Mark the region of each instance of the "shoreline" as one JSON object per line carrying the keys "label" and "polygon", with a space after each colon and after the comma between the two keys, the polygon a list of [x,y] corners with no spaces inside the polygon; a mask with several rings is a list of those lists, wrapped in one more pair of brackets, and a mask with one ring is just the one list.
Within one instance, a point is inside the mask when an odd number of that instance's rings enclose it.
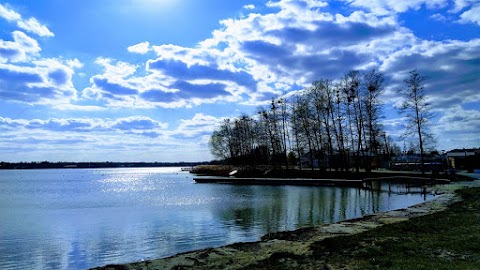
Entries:
{"label": "shoreline", "polygon": [[303,258],[312,256],[312,245],[328,238],[334,239],[340,236],[349,236],[369,231],[383,226],[397,223],[415,218],[429,215],[447,210],[449,206],[463,200],[455,191],[463,188],[480,186],[480,180],[470,182],[460,182],[442,186],[439,191],[443,193],[434,199],[407,208],[377,213],[354,219],[312,227],[301,228],[293,231],[286,231],[268,234],[261,237],[261,240],[254,242],[241,242],[215,248],[209,248],[177,254],[169,257],[123,264],[108,265],[91,269],[105,270],[116,269],[245,269],[260,262],[271,259],[273,255],[287,261],[290,258]]}

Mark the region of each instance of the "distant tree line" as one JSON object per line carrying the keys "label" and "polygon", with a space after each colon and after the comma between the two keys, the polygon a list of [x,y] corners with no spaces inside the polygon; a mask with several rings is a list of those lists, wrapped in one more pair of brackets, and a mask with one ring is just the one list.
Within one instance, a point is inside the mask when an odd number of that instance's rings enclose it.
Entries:
{"label": "distant tree line", "polygon": [[[389,160],[392,156],[400,152],[400,148],[384,130],[381,122],[382,116],[382,103],[380,96],[385,88],[384,74],[375,70],[366,72],[350,71],[337,80],[323,79],[314,82],[289,101],[284,98],[272,99],[269,106],[259,108],[256,115],[250,116],[244,114],[234,119],[225,119],[217,130],[212,133],[209,144],[211,152],[216,158],[223,160],[230,164],[255,166],[268,164],[274,167],[282,166],[288,169],[293,166],[317,167],[322,170],[350,171],[354,169],[358,172],[362,167],[368,172],[381,161]],[[404,97],[405,101],[400,111],[405,115],[407,129],[403,137],[415,136],[424,164],[425,147],[432,138],[427,122],[432,118],[423,90],[425,78],[414,69],[405,81],[404,87],[398,90],[398,94]]]}
{"label": "distant tree line", "polygon": [[70,168],[108,168],[131,167],[192,167],[197,165],[212,164],[218,164],[215,162],[53,162],[43,161],[41,162],[0,162],[0,169],[47,169]]}

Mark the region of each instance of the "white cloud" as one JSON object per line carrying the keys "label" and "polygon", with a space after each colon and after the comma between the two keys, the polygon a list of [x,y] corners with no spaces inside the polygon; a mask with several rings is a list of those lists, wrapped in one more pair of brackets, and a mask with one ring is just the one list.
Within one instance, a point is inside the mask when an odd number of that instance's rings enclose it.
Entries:
{"label": "white cloud", "polygon": [[437,13],[432,15],[431,14],[430,18],[436,21],[443,22],[449,21],[448,20],[446,16],[442,14]]}
{"label": "white cloud", "polygon": [[[73,161],[93,161],[97,160],[130,161],[194,161],[207,160],[211,158],[207,148],[209,133],[218,124],[220,120],[214,117],[202,114],[197,114],[191,119],[182,119],[180,125],[168,130],[169,126],[165,123],[145,116],[134,116],[115,119],[85,118],[18,119],[0,117],[0,128],[1,132],[0,149],[5,152],[11,153],[9,160],[45,160],[44,153],[48,153],[49,157],[66,157],[62,160],[72,161],[71,153],[76,152]],[[13,148],[17,151],[7,150]],[[194,142],[191,137],[195,136]]]}
{"label": "white cloud", "polygon": [[[373,14],[357,11],[347,15],[324,13],[321,8],[326,4],[320,2],[280,1],[269,5],[281,8],[280,12],[263,15],[251,14],[244,18],[226,20],[222,21],[223,29],[214,31],[212,38],[201,43],[202,47],[214,48],[222,44],[227,44],[228,59],[234,63],[243,62],[242,66],[259,81],[259,87],[256,92],[249,93],[253,100],[248,101],[252,104],[270,99],[273,95],[277,95],[284,91],[291,91],[292,85],[304,86],[315,80],[324,77],[333,78],[350,69],[363,67],[372,65],[372,61],[376,61],[402,47],[405,42],[411,42],[414,38],[411,32],[399,26],[394,17],[378,17]],[[280,84],[285,88],[277,89]]]}
{"label": "white cloud", "polygon": [[[12,40],[0,40],[0,97],[3,102],[11,102],[22,103],[32,105],[46,105],[56,110],[96,111],[103,110],[105,108],[82,102],[78,103],[78,93],[73,83],[73,78],[75,74],[75,70],[83,67],[83,63],[79,59],[47,58],[42,57],[41,53],[42,49],[36,39],[19,30],[12,31]],[[35,18],[23,19],[21,15],[6,5],[0,5],[0,16],[8,21],[16,23],[16,27],[20,28],[24,30],[42,37],[50,37],[55,35],[49,29]]]}
{"label": "white cloud", "polygon": [[[152,45],[152,49],[160,59],[166,59],[180,61],[185,62],[189,67],[193,65],[208,65],[212,63],[218,62],[222,57],[226,57],[225,53],[220,51],[216,48],[210,48],[198,47],[192,48],[169,44],[163,44],[165,45],[153,46]],[[229,66],[225,68],[232,68]],[[151,61],[155,59],[149,60]]]}
{"label": "white cloud", "polygon": [[[322,11],[328,3],[316,1],[278,1],[267,4],[276,12],[264,14],[252,13],[240,18],[223,20],[222,28],[214,31],[211,38],[200,42],[198,46],[191,48],[171,44],[153,45],[146,41],[129,47],[128,51],[142,54],[152,50],[159,57],[147,61],[144,69],[138,65],[106,58],[98,58],[96,63],[104,67],[104,72],[90,77],[91,85],[83,90],[83,97],[101,102],[107,107],[150,108],[160,107],[165,108],[189,107],[216,102],[233,102],[257,106],[280,94],[298,90],[319,78],[337,78],[350,69],[363,69],[380,68],[393,76],[400,75],[413,65],[402,67],[409,55],[419,55],[416,67],[421,68],[431,62],[429,55],[443,55],[432,50],[454,44],[445,41],[432,45],[417,38],[412,31],[400,25],[395,15],[381,15],[366,11],[355,11],[349,14],[333,14]],[[400,12],[421,7],[436,8],[445,6],[445,1],[418,1],[392,1],[348,1],[351,5],[363,6],[367,11],[380,7],[390,11]],[[446,73],[450,66],[460,67],[470,60],[460,60],[445,52],[444,58],[437,58],[439,72]],[[471,87],[457,90],[463,93],[471,92]],[[432,51],[421,50],[431,45]],[[393,78],[393,85],[399,82]]]}
{"label": "white cloud", "polygon": [[[130,48],[143,52],[147,49],[153,50],[159,58],[147,60],[146,70],[139,70],[137,66],[119,61],[113,64],[114,60],[100,59],[96,61],[105,67],[105,72],[91,77],[92,85],[84,91],[84,95],[104,102],[113,107],[189,107],[207,103],[220,102],[233,102],[254,106],[263,104],[275,96],[298,90],[316,80],[323,78],[335,79],[351,69],[363,69],[380,68],[393,74],[400,74],[397,69],[402,61],[401,54],[420,54],[414,51],[422,47],[422,40],[416,37],[411,30],[400,25],[395,15],[379,15],[371,12],[358,10],[348,14],[334,14],[322,11],[328,3],[312,0],[298,1],[284,0],[266,4],[276,12],[264,14],[251,13],[243,17],[221,21],[222,27],[212,32],[212,37],[201,42],[196,47],[192,48],[169,44],[155,45],[140,43]],[[422,5],[431,8],[443,7],[447,1],[371,1],[358,1],[347,2],[371,10],[380,7],[397,12],[420,8]],[[430,50],[419,57],[426,64],[432,61],[423,57],[435,52]],[[448,42],[440,42],[433,47],[439,49],[443,43],[447,48]],[[448,68],[447,62],[439,59],[443,64],[439,68]],[[458,66],[462,66],[466,61],[454,61]]]}
{"label": "white cloud", "polygon": [[243,8],[246,9],[251,10],[255,9],[255,5],[251,4],[247,4],[249,5],[244,5]]}
{"label": "white cloud", "polygon": [[59,132],[118,132],[141,131],[149,131],[153,132],[162,130],[167,128],[169,124],[160,122],[144,116],[133,116],[129,117],[115,119],[85,118],[67,118],[61,119],[57,118],[53,118],[45,120],[37,119],[33,119],[29,120],[25,119],[13,119],[0,117],[0,127],[7,128],[37,130],[43,130]]}
{"label": "white cloud", "polygon": [[168,124],[159,122],[148,117],[136,116],[131,116],[133,117],[121,118],[116,120],[112,122],[105,124],[108,126],[115,129],[124,130],[149,130],[164,129],[168,127]]}
{"label": "white cloud", "polygon": [[478,147],[480,144],[480,111],[476,110],[469,110],[465,109],[460,106],[453,106],[443,112],[440,118],[434,127],[435,134],[443,134],[439,138],[439,145],[448,145],[450,149],[470,147]]}
{"label": "white cloud", "polygon": [[[458,23],[472,23],[480,25],[480,3],[476,0],[453,0],[453,7],[451,6],[452,1],[444,0],[405,0],[401,1],[395,0],[343,0],[354,7],[363,8],[372,12],[377,15],[386,15],[400,13],[404,13],[410,10],[418,10],[423,7],[433,10],[439,10],[443,8],[450,7],[450,13],[459,13]],[[440,21],[446,21],[447,17],[440,13],[436,13],[430,18]]]}
{"label": "white cloud", "polygon": [[[436,129],[440,132],[461,133],[465,132],[478,134],[480,131],[480,111],[476,110],[468,110],[464,109],[460,106],[454,106],[444,111],[438,122],[438,125],[436,125]],[[480,136],[476,138],[480,141]]]}
{"label": "white cloud", "polygon": [[150,43],[147,41],[145,41],[131,46],[127,48],[128,51],[132,53],[143,54],[145,54],[149,52],[150,50]]}
{"label": "white cloud", "polygon": [[20,31],[15,31],[12,33],[13,41],[6,41],[0,39],[0,63],[11,62],[25,62],[29,61],[33,57],[38,56],[41,49],[37,41],[24,33]]}
{"label": "white cloud", "polygon": [[388,134],[392,136],[399,137],[404,133],[404,127],[407,120],[407,118],[405,117],[397,117],[399,118],[385,119],[382,122],[382,124]]}
{"label": "white cloud", "polygon": [[190,49],[185,49],[188,62],[188,55],[196,59],[200,59],[205,56],[204,60],[197,63],[208,63],[210,65],[194,64],[175,59],[176,51],[182,47],[159,46],[153,48],[161,57],[147,61],[145,70],[139,70],[137,66],[125,62],[102,58],[97,59],[96,63],[104,67],[104,73],[95,75],[90,78],[91,86],[86,88],[83,92],[83,97],[104,101],[108,107],[124,107],[147,108],[157,107],[172,108],[197,106],[201,104],[222,101],[232,102],[239,99],[238,94],[248,86],[253,86],[255,82],[248,73],[241,71],[234,71],[211,64],[205,59],[214,59],[214,56],[207,54],[208,50],[198,49],[198,53],[192,53]]}
{"label": "white cloud", "polygon": [[478,3],[474,5],[469,9],[461,14],[459,22],[464,23],[474,23],[480,26],[480,3]]}
{"label": "white cloud", "polygon": [[118,78],[122,78],[127,77],[135,73],[137,68],[137,66],[126,62],[120,61],[115,61],[117,63],[113,64],[111,63],[115,60],[112,59],[99,57],[95,61],[95,63],[101,66],[105,69],[105,76]]}
{"label": "white cloud", "polygon": [[3,5],[1,3],[0,6],[0,16],[8,21],[17,21],[21,20],[21,15],[16,12],[13,10],[9,9]]}
{"label": "white cloud", "polygon": [[378,15],[386,15],[392,13],[402,13],[412,9],[417,10],[424,6],[431,9],[440,8],[444,7],[448,5],[448,0],[404,0],[400,1],[396,0],[343,0],[355,7],[365,8],[373,12]]}
{"label": "white cloud", "polygon": [[472,5],[479,2],[477,1],[479,0],[453,0],[454,4],[454,9],[453,7],[450,11],[453,13],[457,13]]}
{"label": "white cloud", "polygon": [[305,10],[316,9],[328,6],[328,1],[308,0],[299,1],[295,0],[282,0],[280,1],[269,1],[266,6],[273,7],[278,7],[282,9],[283,11],[304,12]]}
{"label": "white cloud", "polygon": [[[435,41],[423,41],[416,44],[393,53],[384,61],[380,68],[384,73],[392,75],[392,84],[396,84],[400,86],[409,71],[415,68],[423,75],[428,77],[427,84],[427,88],[433,107],[441,110],[467,102],[480,102],[480,93],[478,90],[480,83],[478,63],[477,63],[480,56],[480,38],[466,42],[460,41],[447,41],[443,42]],[[392,100],[395,99],[393,92]]]}
{"label": "white cloud", "polygon": [[17,22],[18,27],[27,31],[38,35],[42,37],[53,37],[54,35],[46,26],[41,24],[34,18],[30,18],[27,20],[21,20]]}
{"label": "white cloud", "polygon": [[76,58],[74,59],[67,60],[65,61],[68,66],[72,68],[81,68],[83,67],[83,63],[79,60]]}
{"label": "white cloud", "polygon": [[19,65],[7,63],[5,64],[0,63],[0,97],[5,101],[13,101],[34,104],[45,104],[52,105],[69,103],[77,99],[77,92],[72,81],[72,77],[74,73],[74,69],[67,65],[63,60],[55,59],[38,59],[33,60],[29,63],[24,65]]}
{"label": "white cloud", "polygon": [[28,19],[22,19],[21,15],[13,10],[8,8],[1,4],[0,5],[0,17],[2,17],[8,21],[12,22],[16,22],[18,27],[28,32],[33,33],[39,36],[44,37],[53,37],[54,33],[49,30],[46,26],[40,23],[37,19],[32,17]]}
{"label": "white cloud", "polygon": [[53,108],[56,110],[65,111],[82,111],[87,112],[104,111],[107,109],[106,108],[98,106],[86,105],[77,105],[69,103],[64,103],[62,104],[53,104],[52,107]]}
{"label": "white cloud", "polygon": [[[37,40],[33,38],[21,31],[16,30],[12,32],[12,40],[0,40],[0,96],[2,101],[11,102],[19,102],[33,104],[53,105],[71,103],[77,99],[77,93],[72,80],[75,69],[81,67],[82,63],[78,59],[68,60],[49,58],[42,58],[40,54],[41,48]],[[23,20],[20,14],[0,4],[0,16],[11,22],[17,22],[17,26],[32,33],[42,36],[54,36],[51,32],[34,18]]]}
{"label": "white cloud", "polygon": [[174,132],[174,134],[179,135],[187,137],[192,137],[197,136],[203,134],[211,134],[214,130],[221,122],[224,118],[219,118],[201,113],[196,113],[192,119],[181,119],[180,124]]}

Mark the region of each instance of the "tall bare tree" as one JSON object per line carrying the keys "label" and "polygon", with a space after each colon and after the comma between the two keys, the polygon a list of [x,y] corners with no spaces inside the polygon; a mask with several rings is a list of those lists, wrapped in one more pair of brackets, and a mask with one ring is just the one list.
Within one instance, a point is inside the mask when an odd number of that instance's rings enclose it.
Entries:
{"label": "tall bare tree", "polygon": [[425,81],[428,77],[423,76],[416,70],[409,71],[409,77],[404,80],[405,86],[397,91],[399,94],[405,98],[400,108],[400,113],[406,117],[406,129],[403,135],[404,138],[414,136],[418,138],[419,147],[421,158],[421,170],[423,175],[425,172],[425,144],[433,139],[433,135],[430,131],[429,123],[433,116],[431,109],[431,105],[427,102],[425,92]]}
{"label": "tall bare tree", "polygon": [[[344,77],[344,81],[345,93],[347,97],[348,115],[352,149],[354,153],[355,163],[355,167],[358,174],[360,167],[360,154],[364,154],[364,148],[363,139],[364,127],[363,98],[360,92],[360,85],[361,83],[360,72],[353,70],[347,73]],[[354,124],[355,129],[352,129],[352,123]]]}
{"label": "tall bare tree", "polygon": [[296,138],[296,147],[300,160],[303,154],[303,145],[307,145],[312,170],[314,169],[313,165],[315,149],[314,146],[314,140],[312,132],[312,120],[311,111],[309,107],[308,99],[304,96],[299,96],[293,104],[292,109],[292,128]]}
{"label": "tall bare tree", "polygon": [[287,100],[284,98],[278,98],[276,102],[280,108],[281,123],[281,135],[283,150],[284,161],[285,163],[286,169],[289,169],[289,165],[287,155],[287,146],[290,145],[289,130],[288,119],[289,121],[289,112],[287,106]]}
{"label": "tall bare tree", "polygon": [[319,165],[322,170],[327,169],[325,168],[330,166],[326,163],[325,154],[325,148],[329,149],[329,144],[327,144],[325,140],[327,136],[323,133],[326,131],[323,127],[323,124],[326,117],[326,112],[325,108],[326,104],[325,99],[322,82],[316,80],[307,90],[306,95],[305,106],[310,107],[310,124],[311,131],[313,138],[312,151],[321,155],[321,162]]}
{"label": "tall bare tree", "polygon": [[383,74],[375,70],[371,70],[370,72],[365,73],[364,78],[364,84],[366,89],[365,96],[366,94],[365,100],[366,122],[368,138],[366,142],[369,152],[367,156],[367,163],[366,168],[369,173],[371,169],[370,159],[372,155],[376,157],[378,156],[379,141],[379,137],[381,130],[381,126],[380,121],[381,113],[380,106],[381,108],[381,103],[378,96],[382,93],[384,86],[384,78]]}

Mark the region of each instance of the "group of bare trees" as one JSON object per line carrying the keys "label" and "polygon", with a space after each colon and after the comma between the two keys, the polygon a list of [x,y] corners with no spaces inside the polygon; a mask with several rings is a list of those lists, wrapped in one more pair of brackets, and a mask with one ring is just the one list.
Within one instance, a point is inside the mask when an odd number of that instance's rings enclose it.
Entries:
{"label": "group of bare trees", "polygon": [[285,100],[281,99],[273,99],[269,108],[259,108],[258,115],[254,116],[243,115],[235,119],[225,119],[217,130],[212,133],[210,141],[210,149],[213,155],[218,158],[223,159],[233,164],[251,165],[264,164],[268,164],[276,166],[284,164],[288,166],[287,157],[287,153],[288,149],[292,149],[289,132],[290,130],[289,123],[290,117]]}
{"label": "group of bare trees", "polygon": [[[353,167],[358,172],[362,167],[368,172],[381,161],[388,160],[394,149],[392,139],[383,130],[381,120],[382,116],[380,95],[385,88],[384,75],[376,70],[366,72],[350,71],[338,80],[323,79],[314,82],[288,102],[283,98],[273,99],[268,107],[259,108],[257,115],[252,116],[244,115],[232,120],[226,119],[211,136],[210,147],[212,154],[233,164],[251,165],[264,164],[288,167],[305,165],[311,167],[317,167],[323,170],[350,171]],[[423,86],[424,77],[420,76],[417,71],[412,71],[409,78],[405,80],[405,87],[398,92],[406,98],[401,110],[409,120],[406,135],[418,134],[423,163],[424,152],[422,142],[428,131],[426,124],[430,116],[424,101]]]}
{"label": "group of bare trees", "polygon": [[352,163],[358,171],[363,161],[366,169],[370,170],[372,157],[376,157],[381,149],[388,149],[388,145],[381,145],[387,140],[381,140],[380,136],[384,135],[380,121],[380,104],[379,96],[384,88],[384,81],[383,74],[373,70],[366,73],[361,73],[357,71],[352,71],[346,74],[336,83],[331,80],[322,80],[314,82],[309,88],[305,89],[305,93],[294,101],[292,105],[292,115],[295,120],[292,123],[292,131],[296,139],[295,149],[300,157],[302,151],[306,151],[310,156],[311,161],[317,161],[317,166],[324,169],[331,168],[338,170],[349,170]]}

